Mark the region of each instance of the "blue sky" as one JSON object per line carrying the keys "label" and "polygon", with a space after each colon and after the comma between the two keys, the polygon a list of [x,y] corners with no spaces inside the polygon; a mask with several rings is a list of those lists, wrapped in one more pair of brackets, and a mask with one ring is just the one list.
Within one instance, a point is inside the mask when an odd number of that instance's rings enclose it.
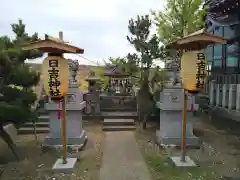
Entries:
{"label": "blue sky", "polygon": [[[64,40],[68,41],[73,45],[83,48],[85,52],[83,56],[94,62],[98,62],[101,64],[103,59],[107,60],[110,56],[113,57],[124,56],[129,52],[135,51],[125,38],[128,32],[128,20],[137,16],[138,15],[144,15],[149,13],[151,9],[154,10],[158,10],[163,8],[163,0],[83,0],[42,0],[38,1],[34,0],[0,0],[0,35],[12,35],[10,24],[16,22],[20,17],[26,25],[27,31],[28,33],[38,32],[41,38],[46,34],[57,37],[59,31],[63,31]],[[80,64],[95,64],[77,56],[72,55],[67,57],[79,59]],[[40,63],[43,58],[40,58],[32,62]]]}

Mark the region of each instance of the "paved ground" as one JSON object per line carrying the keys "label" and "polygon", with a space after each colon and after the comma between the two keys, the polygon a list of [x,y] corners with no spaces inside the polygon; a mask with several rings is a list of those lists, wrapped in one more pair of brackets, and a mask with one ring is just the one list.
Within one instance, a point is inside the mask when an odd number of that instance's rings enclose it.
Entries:
{"label": "paved ground", "polygon": [[99,180],[151,180],[150,175],[144,161],[139,149],[138,145],[134,136],[134,132],[130,131],[123,131],[119,132],[105,132],[105,139],[103,155],[102,164],[100,171],[100,176]]}

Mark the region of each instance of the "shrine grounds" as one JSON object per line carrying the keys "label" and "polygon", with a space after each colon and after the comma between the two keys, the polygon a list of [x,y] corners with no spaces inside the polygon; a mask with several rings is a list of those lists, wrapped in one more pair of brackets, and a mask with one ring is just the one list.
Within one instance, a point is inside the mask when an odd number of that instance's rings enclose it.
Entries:
{"label": "shrine grounds", "polygon": [[[234,179],[234,177],[239,177],[240,157],[239,149],[240,145],[238,136],[230,135],[222,130],[220,130],[215,128],[205,121],[199,121],[195,123],[195,128],[200,130],[196,133],[205,141],[205,146],[197,150],[189,150],[188,153],[200,167],[182,168],[178,168],[173,165],[168,157],[168,152],[158,147],[155,143],[155,130],[159,128],[158,124],[149,121],[147,130],[143,131],[138,128],[135,134],[136,139],[152,178],[152,180],[195,180]],[[38,135],[38,141],[36,145],[33,135],[20,135],[17,140],[17,146],[22,159],[18,162],[16,162],[10,151],[5,152],[1,152],[0,161],[0,180],[85,180],[98,180],[101,163],[101,158],[103,153],[104,135],[98,120],[93,122],[84,122],[85,129],[88,133],[89,141],[87,145],[83,151],[71,155],[79,157],[76,166],[76,172],[69,174],[65,174],[61,173],[55,174],[50,169],[58,157],[61,157],[62,152],[52,151],[45,153],[41,152],[41,146],[45,134]],[[173,150],[172,154],[178,154],[180,151]],[[113,161],[117,161],[117,157]],[[211,146],[207,145],[209,142]]]}
{"label": "shrine grounds", "polygon": [[[85,128],[88,132],[88,136],[89,140],[87,145],[83,151],[71,155],[78,158],[78,161],[76,165],[76,172],[71,174],[64,174],[62,173],[58,174],[54,174],[51,169],[57,158],[62,157],[62,152],[50,151],[52,152],[44,153],[41,150],[41,145],[45,136],[45,134],[38,135],[38,144],[35,143],[33,135],[20,135],[17,144],[19,152],[23,159],[19,162],[10,162],[6,165],[2,165],[2,170],[5,169],[0,176],[0,180],[96,180],[98,179],[101,160],[102,152],[102,148],[104,137],[102,130],[99,124],[91,124],[87,123],[89,124],[85,124]],[[9,150],[6,158],[6,154],[0,157],[0,164],[6,163],[6,161],[10,159],[13,160],[14,158]]]}

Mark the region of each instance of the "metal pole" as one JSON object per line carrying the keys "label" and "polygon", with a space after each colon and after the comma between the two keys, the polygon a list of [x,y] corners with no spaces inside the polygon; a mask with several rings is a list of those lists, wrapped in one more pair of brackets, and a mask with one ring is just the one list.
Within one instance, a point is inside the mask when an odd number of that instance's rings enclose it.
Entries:
{"label": "metal pole", "polygon": [[62,102],[62,130],[63,146],[63,164],[67,164],[67,145],[66,130],[66,110],[65,97],[63,97]]}
{"label": "metal pole", "polygon": [[181,161],[184,162],[186,161],[185,156],[186,158],[186,122],[187,106],[187,94],[185,89],[184,91],[184,104],[182,114],[182,136],[181,141],[182,139],[181,144]]}

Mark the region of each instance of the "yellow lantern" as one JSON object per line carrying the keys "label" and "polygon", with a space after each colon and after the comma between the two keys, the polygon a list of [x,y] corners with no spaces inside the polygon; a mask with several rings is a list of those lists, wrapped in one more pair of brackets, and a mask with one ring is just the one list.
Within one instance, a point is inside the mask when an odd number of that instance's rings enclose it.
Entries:
{"label": "yellow lantern", "polygon": [[180,75],[182,80],[182,84],[184,89],[191,93],[196,93],[200,91],[204,88],[204,84],[206,79],[207,71],[207,62],[204,53],[201,51],[191,51],[187,52],[184,52],[181,59],[181,68]]}
{"label": "yellow lantern", "polygon": [[68,90],[68,85],[69,81],[68,80],[69,74],[68,61],[65,59],[59,56],[48,56],[48,57],[44,59],[42,66],[42,72],[44,89],[46,93],[46,95],[51,97],[53,99],[58,99],[66,95],[66,94]]}

